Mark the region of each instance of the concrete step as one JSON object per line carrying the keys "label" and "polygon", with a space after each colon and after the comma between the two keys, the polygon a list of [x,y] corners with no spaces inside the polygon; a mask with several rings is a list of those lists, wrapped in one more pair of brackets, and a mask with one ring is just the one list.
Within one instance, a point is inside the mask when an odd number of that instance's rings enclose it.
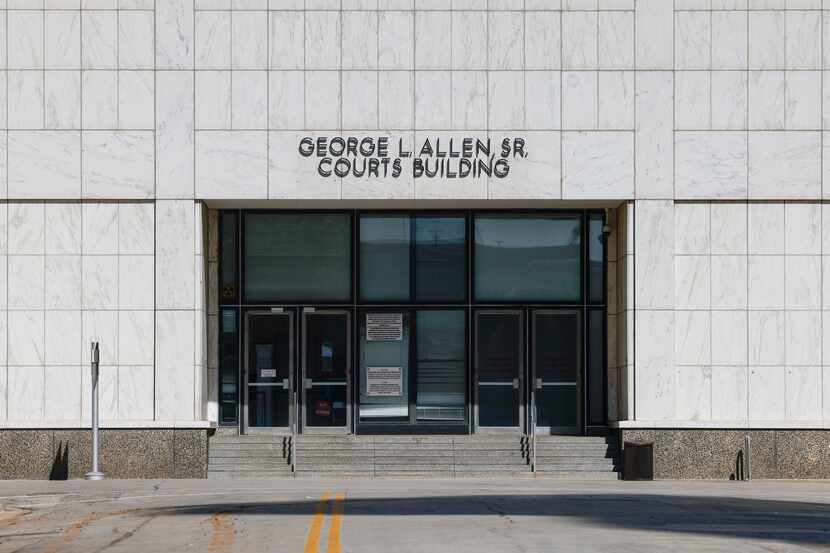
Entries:
{"label": "concrete step", "polygon": [[256,434],[250,435],[230,435],[214,436],[209,439],[210,445],[219,444],[282,444],[283,442],[290,441],[290,435],[278,435]]}
{"label": "concrete step", "polygon": [[551,479],[584,480],[620,480],[619,473],[607,471],[537,471],[535,474],[536,478]]}
{"label": "concrete step", "polygon": [[295,452],[297,458],[306,458],[323,457],[342,458],[357,457],[371,459],[374,455],[374,451],[370,449],[340,450],[331,450],[317,449],[313,450],[297,449]]}
{"label": "concrete step", "polygon": [[568,436],[559,435],[555,436],[537,436],[536,439],[537,446],[541,444],[557,443],[566,444],[587,444],[591,445],[598,444],[603,444],[616,446],[617,442],[616,438],[600,436]]}
{"label": "concrete step", "polygon": [[267,448],[261,448],[255,449],[242,447],[234,448],[223,447],[223,448],[210,447],[209,454],[212,457],[234,457],[243,456],[262,457],[277,456],[281,457],[290,454],[290,449],[281,447]]}
{"label": "concrete step", "polygon": [[594,463],[590,462],[576,463],[567,462],[563,463],[553,463],[549,462],[541,463],[537,461],[536,465],[537,471],[555,471],[559,470],[574,471],[614,471],[618,469],[618,465],[611,463]]}
{"label": "concrete step", "polygon": [[237,471],[230,470],[226,471],[208,471],[208,479],[231,479],[254,478],[290,478],[294,475],[290,471],[265,470],[243,470]]}

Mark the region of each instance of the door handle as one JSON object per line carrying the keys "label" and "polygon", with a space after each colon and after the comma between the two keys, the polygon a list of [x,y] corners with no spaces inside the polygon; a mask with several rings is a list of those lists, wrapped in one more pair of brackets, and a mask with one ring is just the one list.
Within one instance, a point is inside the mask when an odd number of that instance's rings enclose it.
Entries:
{"label": "door handle", "polygon": [[536,378],[535,381],[535,388],[538,389],[542,389],[543,385],[543,381],[542,378]]}
{"label": "door handle", "polygon": [[288,378],[284,378],[282,381],[282,385],[284,389],[289,390],[290,390],[290,382]]}
{"label": "door handle", "polygon": [[311,389],[313,385],[313,383],[312,379],[306,378],[304,380],[304,388],[307,389]]}
{"label": "door handle", "polygon": [[514,389],[519,389],[519,378],[514,378],[512,382],[513,388]]}

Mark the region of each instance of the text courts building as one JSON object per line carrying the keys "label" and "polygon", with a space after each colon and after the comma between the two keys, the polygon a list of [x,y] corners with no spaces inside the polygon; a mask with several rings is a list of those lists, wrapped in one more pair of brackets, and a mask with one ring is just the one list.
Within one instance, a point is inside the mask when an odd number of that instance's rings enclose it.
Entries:
{"label": "text courts building", "polygon": [[204,476],[213,433],[259,435],[605,435],[654,440],[656,476],[728,478],[749,433],[754,477],[827,477],[830,464],[830,370],[826,365],[830,225],[825,225],[825,41],[830,15],[819,2],[679,0],[107,0],[92,4],[18,0],[4,8],[3,170],[0,410],[0,477],[78,476],[88,470],[89,342],[101,342],[102,468],[120,477]]}

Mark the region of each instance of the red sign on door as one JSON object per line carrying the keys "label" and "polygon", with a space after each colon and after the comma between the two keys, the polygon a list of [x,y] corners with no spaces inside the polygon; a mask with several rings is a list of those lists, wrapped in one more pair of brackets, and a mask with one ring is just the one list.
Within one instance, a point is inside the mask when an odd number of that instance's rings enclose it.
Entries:
{"label": "red sign on door", "polygon": [[314,412],[316,416],[325,417],[331,416],[331,402],[327,400],[316,400],[315,403]]}

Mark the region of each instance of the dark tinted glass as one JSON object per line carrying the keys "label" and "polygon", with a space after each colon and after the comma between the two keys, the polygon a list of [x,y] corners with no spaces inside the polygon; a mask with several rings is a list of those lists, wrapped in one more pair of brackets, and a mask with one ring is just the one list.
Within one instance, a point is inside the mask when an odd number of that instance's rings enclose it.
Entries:
{"label": "dark tinted glass", "polygon": [[220,303],[235,303],[238,297],[238,275],[237,271],[238,251],[238,239],[237,212],[220,212],[220,238],[221,248],[220,252],[221,258],[220,277],[221,281],[220,288]]}
{"label": "dark tinted glass", "polygon": [[600,303],[604,300],[604,290],[605,284],[603,267],[605,243],[602,231],[603,225],[603,215],[597,214],[590,214],[588,228],[588,256],[589,288],[589,302]]}
{"label": "dark tinted glass", "polygon": [[603,366],[604,358],[603,309],[593,309],[588,312],[588,372],[587,376],[588,400],[588,414],[589,422],[593,424],[603,424],[605,420],[605,397],[604,370]]}
{"label": "dark tinted glass", "polygon": [[480,215],[475,218],[474,235],[475,245],[475,296],[478,301],[578,301],[580,297],[581,219],[579,215]]}
{"label": "dark tinted glass", "polygon": [[464,310],[422,310],[417,312],[416,332],[417,340],[417,419],[422,420],[433,420],[456,421],[464,420],[465,408],[466,368],[466,315]]}
{"label": "dark tinted glass", "polygon": [[416,301],[425,302],[459,302],[466,300],[466,272],[465,268],[466,246],[466,226],[464,217],[416,217],[415,224],[416,249],[415,253],[416,273]]}
{"label": "dark tinted glass", "polygon": [[380,301],[408,301],[410,293],[410,244],[411,236],[409,215],[365,215],[360,217],[360,297],[363,302]]}
{"label": "dark tinted glass", "polygon": [[348,301],[351,297],[351,243],[350,214],[341,214],[246,213],[245,218],[245,241],[244,262],[246,299],[250,301],[330,301],[335,302]]}
{"label": "dark tinted glass", "polygon": [[238,310],[234,308],[227,308],[220,311],[218,332],[219,340],[219,418],[221,424],[234,424],[238,422],[237,413],[238,394],[239,338]]}

